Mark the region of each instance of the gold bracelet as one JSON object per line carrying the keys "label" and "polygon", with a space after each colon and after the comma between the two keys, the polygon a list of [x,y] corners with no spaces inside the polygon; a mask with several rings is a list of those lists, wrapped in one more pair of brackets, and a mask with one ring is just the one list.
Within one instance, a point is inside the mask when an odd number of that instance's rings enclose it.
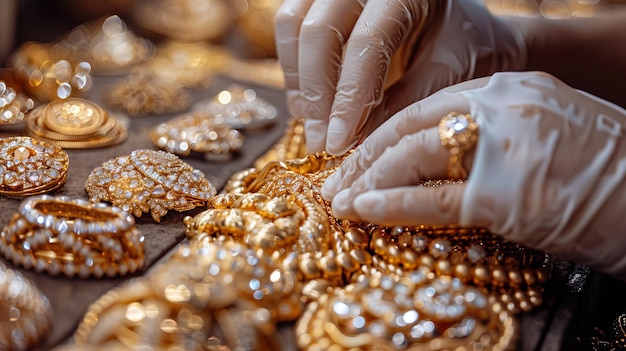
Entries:
{"label": "gold bracelet", "polygon": [[66,152],[59,147],[51,145],[44,141],[28,137],[7,137],[0,139],[0,170],[3,174],[0,185],[0,195],[11,197],[23,197],[46,193],[62,187],[66,181],[69,164],[69,158]]}
{"label": "gold bracelet", "polygon": [[49,301],[44,294],[40,292],[36,285],[17,271],[9,269],[0,261],[0,348],[4,350],[24,350],[31,349],[43,340],[51,326],[52,318],[52,310]]}
{"label": "gold bracelet", "polygon": [[71,199],[64,196],[56,197],[42,195],[28,198],[22,202],[18,211],[0,234],[0,250],[3,255],[17,265],[40,272],[46,271],[53,275],[62,273],[71,278],[76,275],[81,278],[123,275],[136,272],[143,267],[144,261],[143,237],[136,228],[134,218],[129,214],[116,207],[112,207],[103,203],[95,204],[79,199]]}
{"label": "gold bracelet", "polygon": [[156,223],[172,209],[180,212],[187,211],[199,206],[204,206],[217,191],[205,177],[203,173],[187,164],[174,155],[163,151],[145,150],[135,150],[128,156],[122,156],[106,162],[100,167],[93,170],[85,183],[85,188],[92,202],[110,202],[137,217],[141,217],[144,212],[150,212]]}

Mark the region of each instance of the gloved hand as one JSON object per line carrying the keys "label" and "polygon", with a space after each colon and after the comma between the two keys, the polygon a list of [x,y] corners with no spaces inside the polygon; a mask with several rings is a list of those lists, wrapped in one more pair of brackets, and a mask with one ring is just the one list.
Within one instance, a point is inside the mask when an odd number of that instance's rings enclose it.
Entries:
{"label": "gloved hand", "polygon": [[[514,25],[490,14],[480,0],[402,0],[398,1],[330,0],[286,0],[278,11],[276,19],[276,37],[277,51],[286,81],[288,106],[292,115],[305,118],[305,136],[309,152],[325,150],[334,155],[342,155],[388,117],[408,105],[446,86],[477,77],[489,75],[499,70],[520,70],[525,66],[526,48],[523,37]],[[372,111],[382,102],[380,106],[371,117]]]}
{"label": "gloved hand", "polygon": [[[485,227],[507,239],[599,269],[626,280],[626,219],[626,141],[624,131],[626,124],[626,110],[583,92],[574,89],[545,73],[532,72],[528,73],[502,73],[450,87],[410,106],[395,115],[367,138],[326,181],[322,190],[323,197],[331,201],[336,217],[362,220],[386,225],[451,224]],[[445,178],[450,155],[439,139],[437,126],[441,118],[451,112],[470,113],[480,128],[476,148],[462,160],[469,175],[466,182],[435,187],[414,186],[424,180]]]}

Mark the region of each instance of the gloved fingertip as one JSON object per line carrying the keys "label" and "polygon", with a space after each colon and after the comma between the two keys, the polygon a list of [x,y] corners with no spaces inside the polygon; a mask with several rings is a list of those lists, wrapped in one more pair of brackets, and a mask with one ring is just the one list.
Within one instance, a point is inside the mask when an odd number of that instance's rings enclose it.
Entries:
{"label": "gloved fingertip", "polygon": [[353,133],[355,132],[350,130],[344,120],[340,118],[331,118],[328,129],[328,134],[326,142],[326,149],[331,155],[338,156],[342,155],[346,153],[355,146],[359,138]]}
{"label": "gloved fingertip", "polygon": [[332,208],[333,216],[337,218],[348,219],[357,219],[358,217],[355,212],[353,208],[352,201],[351,197],[349,193],[349,189],[345,189],[336,194],[332,202]]}
{"label": "gloved fingertip", "polygon": [[386,200],[385,196],[378,191],[371,191],[358,195],[354,200],[354,204],[353,204],[355,212],[362,218],[372,221],[380,220],[385,217]]}
{"label": "gloved fingertip", "polygon": [[339,175],[335,172],[328,176],[323,185],[321,190],[321,194],[325,201],[332,201],[339,191],[340,182],[341,180]]}

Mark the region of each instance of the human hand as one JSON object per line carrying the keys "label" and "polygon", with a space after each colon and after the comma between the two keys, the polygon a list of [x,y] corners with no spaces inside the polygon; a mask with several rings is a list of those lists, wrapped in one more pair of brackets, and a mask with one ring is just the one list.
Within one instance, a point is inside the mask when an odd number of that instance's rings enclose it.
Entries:
{"label": "human hand", "polygon": [[[334,216],[386,225],[420,225],[459,224],[463,226],[484,227],[510,240],[591,266],[626,280],[626,241],[619,237],[626,228],[626,144],[623,140],[626,123],[626,110],[570,87],[548,74],[532,72],[528,73],[498,73],[492,76],[459,84],[443,90],[402,110],[371,134],[342,164],[327,180],[322,189],[323,197],[332,202]],[[480,127],[476,148],[465,157],[463,164],[470,174],[466,182],[432,187],[415,186],[423,180],[446,179],[449,152],[441,143],[437,127],[440,119],[451,111],[470,114]]]}
{"label": "human hand", "polygon": [[[276,37],[277,51],[285,76],[288,104],[292,115],[305,118],[305,136],[309,152],[325,150],[334,155],[343,154],[388,117],[408,105],[446,86],[477,77],[489,75],[499,70],[519,70],[525,66],[526,50],[522,37],[514,26],[490,14],[480,0],[427,0],[375,1],[286,0],[278,11],[276,19]],[[394,71],[400,71],[399,80],[395,80]]]}

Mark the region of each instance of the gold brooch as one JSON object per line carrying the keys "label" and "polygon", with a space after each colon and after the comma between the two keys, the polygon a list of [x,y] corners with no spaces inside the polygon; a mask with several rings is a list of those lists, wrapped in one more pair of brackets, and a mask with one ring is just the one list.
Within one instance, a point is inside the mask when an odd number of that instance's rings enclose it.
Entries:
{"label": "gold brooch", "polygon": [[182,161],[175,155],[161,151],[147,150],[135,150],[128,156],[122,156],[106,162],[100,167],[93,170],[85,183],[85,188],[92,202],[107,201],[139,217],[145,212],[150,212],[153,218],[157,223],[170,210],[187,211],[199,206],[204,206],[212,196],[216,194],[216,190],[206,178],[203,173]]}
{"label": "gold brooch", "polygon": [[111,107],[125,112],[132,116],[166,113],[172,113],[181,111],[187,108],[191,104],[192,98],[190,94],[179,84],[162,79],[152,72],[146,69],[140,69],[138,68],[131,71],[127,79],[112,86],[105,90],[103,97],[106,104]]}
{"label": "gold brooch", "polygon": [[94,204],[81,199],[71,199],[64,196],[54,197],[46,195],[41,195],[28,198],[22,202],[18,211],[0,234],[0,250],[4,256],[15,264],[40,272],[46,271],[53,275],[62,273],[71,278],[76,275],[82,278],[122,275],[135,272],[143,266],[144,261],[143,236],[137,231],[133,217],[120,209],[103,203]]}
{"label": "gold brooch", "polygon": [[265,100],[261,98],[257,97],[255,90],[238,85],[232,85],[227,89],[222,91],[212,98],[206,101],[195,104],[194,110],[213,116],[218,122],[222,122],[236,129],[259,129],[275,123],[277,116],[277,109]]}
{"label": "gold brooch", "polygon": [[59,147],[53,146],[44,141],[28,137],[7,137],[0,139],[0,181],[0,195],[12,197],[22,197],[46,193],[57,189],[65,184],[69,162],[69,158],[66,152]]}
{"label": "gold brooch", "polygon": [[16,270],[9,269],[0,261],[0,317],[0,347],[4,350],[22,350],[33,349],[46,335],[50,327],[52,319],[52,311],[49,300],[40,292],[35,284]]}
{"label": "gold brooch", "polygon": [[203,113],[190,113],[178,117],[157,126],[151,131],[150,136],[153,143],[159,148],[171,153],[182,156],[188,156],[191,152],[195,152],[204,154],[206,159],[210,159],[215,156],[224,155],[230,155],[240,149],[243,143],[243,134],[225,124],[219,122],[211,116]]}
{"label": "gold brooch", "polygon": [[58,146],[69,149],[79,149],[105,147],[118,144],[126,140],[128,133],[125,125],[119,120],[112,117],[98,105],[91,101],[80,98],[69,98],[65,100],[56,100],[41,106],[32,111],[27,123],[26,131],[28,135],[41,139]]}

